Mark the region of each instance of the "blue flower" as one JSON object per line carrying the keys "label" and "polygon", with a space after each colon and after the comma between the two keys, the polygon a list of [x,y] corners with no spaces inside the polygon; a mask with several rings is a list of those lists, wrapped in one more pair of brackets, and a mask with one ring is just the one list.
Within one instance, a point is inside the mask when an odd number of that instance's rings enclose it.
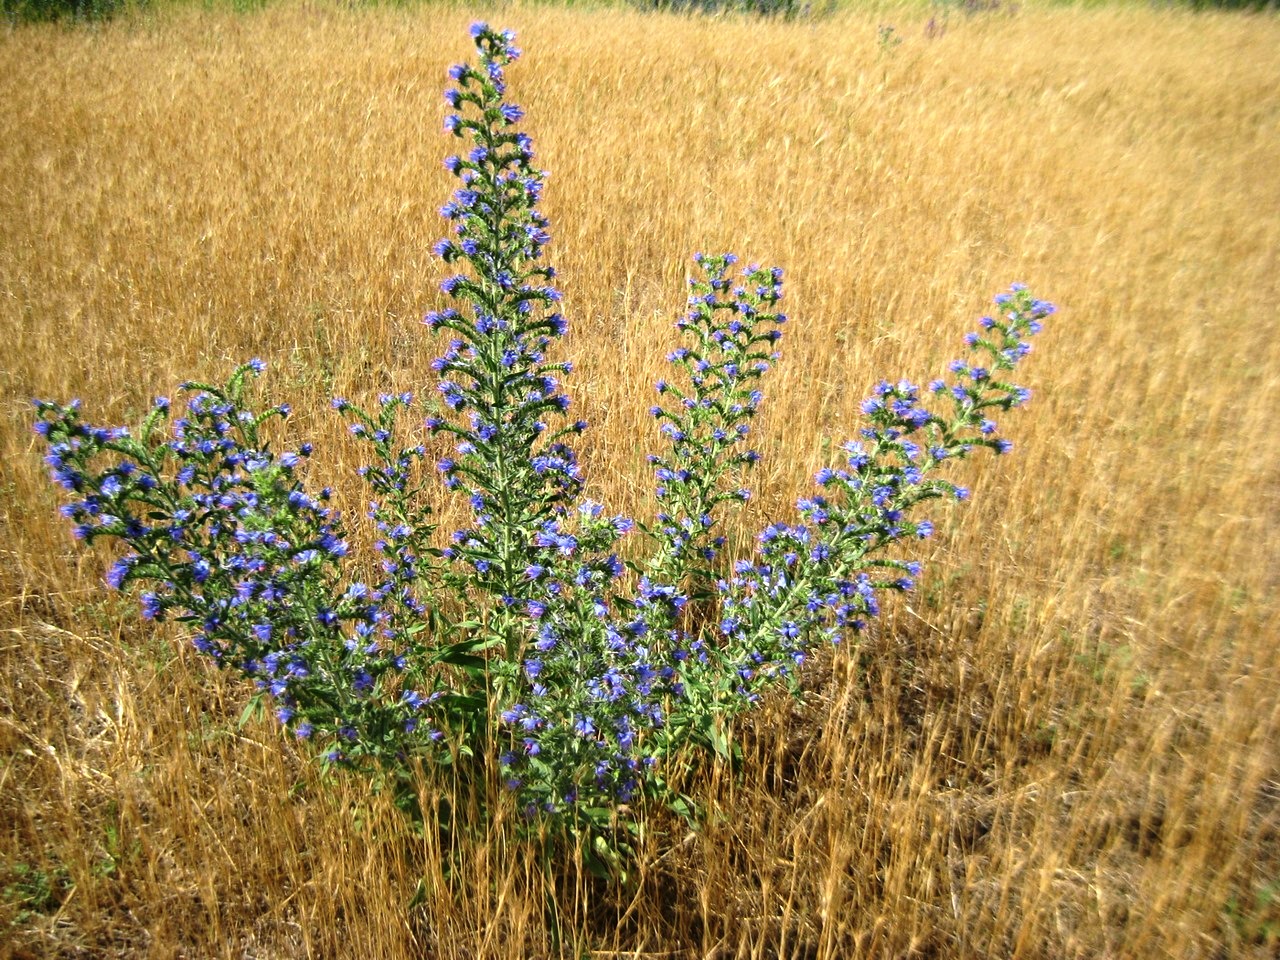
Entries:
{"label": "blue flower", "polygon": [[122,588],[125,581],[137,563],[140,558],[136,555],[128,555],[116,561],[106,575],[106,582],[113,588],[118,590]]}

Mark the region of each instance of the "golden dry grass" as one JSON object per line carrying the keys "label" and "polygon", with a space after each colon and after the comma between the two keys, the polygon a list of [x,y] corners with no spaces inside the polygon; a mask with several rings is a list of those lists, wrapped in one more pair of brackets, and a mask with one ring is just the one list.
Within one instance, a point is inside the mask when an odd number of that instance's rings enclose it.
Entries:
{"label": "golden dry grass", "polygon": [[[440,163],[443,70],[467,52],[465,9],[346,11],[311,2],[245,16],[187,11],[88,29],[25,27],[0,33],[0,880],[0,951],[16,957],[534,957],[555,951],[541,904],[552,896],[568,920],[563,948],[609,957],[1267,957],[1280,949],[1280,911],[1267,895],[1280,880],[1280,573],[1275,534],[1280,504],[1280,88],[1275,83],[1280,20],[1138,9],[1025,9],[1012,16],[952,17],[944,36],[928,39],[919,6],[846,14],[815,24],[692,21],[624,12],[507,7],[488,16],[518,30],[527,55],[510,76],[550,178],[547,202],[568,308],[575,403],[593,422],[584,451],[598,499],[646,515],[649,384],[659,376],[692,251],[728,249],[787,268],[792,318],[760,433],[759,496],[743,526],[787,508],[854,423],[857,402],[880,375],[934,376],[992,294],[1017,278],[1063,306],[1022,371],[1037,399],[1008,423],[1016,455],[967,469],[974,502],[942,513],[920,591],[892,609],[871,640],[824,663],[803,708],[772,704],[743,735],[749,763],[739,780],[717,771],[696,789],[718,816],[700,836],[657,821],[632,888],[603,890],[570,871],[551,888],[502,822],[447,875],[434,833],[416,837],[358,783],[325,785],[268,723],[235,724],[246,695],[100,585],[107,557],[78,551],[59,517],[30,430],[29,397],[80,398],[100,421],[125,420],[188,376],[216,377],[253,354],[271,362],[267,389],[297,409],[295,430],[321,447],[327,479],[358,515],[357,456],[327,398],[431,387],[434,347],[419,323],[443,270],[428,254],[450,186]],[[887,21],[905,42],[882,52],[875,28]]]}

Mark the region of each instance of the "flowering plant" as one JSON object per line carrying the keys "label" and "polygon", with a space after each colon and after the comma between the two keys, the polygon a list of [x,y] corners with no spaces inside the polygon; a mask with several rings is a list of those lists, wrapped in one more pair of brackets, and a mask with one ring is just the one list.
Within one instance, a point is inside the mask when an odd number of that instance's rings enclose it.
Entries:
{"label": "flowering plant", "polygon": [[[862,407],[869,421],[798,506],[799,522],[768,525],[750,557],[724,557],[723,507],[749,498],[740,480],[759,456],[746,445],[784,322],[782,270],[738,265],[734,255],[694,257],[699,271],[653,414],[665,447],[651,457],[660,508],[652,524],[636,524],[585,499],[573,442],[588,424],[567,417],[570,364],[549,354],[567,327],[544,255],[549,225],[537,208],[543,181],[518,107],[505,99],[505,67],[518,57],[511,35],[478,23],[472,30],[479,60],[451,68],[446,129],[466,146],[444,163],[461,184],[441,212],[453,229],[434,251],[460,270],[441,284],[454,306],[427,315],[425,324],[452,337],[434,366],[439,397],[425,428],[454,448],[433,465],[445,488],[468,498],[472,517],[465,528],[437,538],[426,446],[404,439],[412,394],[384,395],[372,411],[338,398],[333,405],[369,449],[368,482],[381,573],[361,578],[327,488],[312,494],[301,477],[312,446],[276,453],[263,435],[266,421],[289,416],[287,404],[257,411],[247,397],[261,360],[238,367],[225,384],[184,383],[182,408],[161,397],[137,432],[85,423],[78,404],[35,403],[52,478],[71,495],[63,510],[79,539],[119,539],[127,549],[106,577],[112,588],[141,583],[144,615],[183,623],[198,651],[251,679],[282,722],[330,763],[402,778],[418,759],[502,779],[530,816],[601,838],[644,796],[689,809],[668,784],[669,771],[700,751],[731,755],[730,723],[772,685],[791,682],[814,647],[862,630],[876,614],[881,592],[909,590],[920,566],[891,549],[933,530],[914,510],[924,500],[968,495],[938,470],[983,448],[1006,453],[992,416],[1025,403],[1029,393],[1006,380],[1052,307],[1016,284],[966,339],[971,357],[951,364],[954,381],[881,383]],[[635,530],[649,548],[620,550],[619,540]]]}

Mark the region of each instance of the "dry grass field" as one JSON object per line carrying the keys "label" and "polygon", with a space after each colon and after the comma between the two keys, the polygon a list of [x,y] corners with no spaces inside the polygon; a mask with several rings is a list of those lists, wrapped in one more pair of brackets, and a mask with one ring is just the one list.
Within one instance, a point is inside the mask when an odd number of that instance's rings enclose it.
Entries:
{"label": "dry grass field", "polygon": [[[31,432],[30,397],[81,398],[96,421],[125,422],[187,377],[218,377],[251,355],[269,361],[265,391],[294,405],[293,430],[321,449],[310,471],[360,517],[357,451],[327,399],[432,387],[436,345],[420,323],[446,270],[429,255],[449,191],[441,93],[447,65],[469,54],[467,8],[358,9],[310,0],[243,15],[186,9],[89,28],[17,27],[0,32],[0,956],[22,957],[439,958],[1275,957],[1280,954],[1280,353],[1280,19],[1124,7],[951,14],[940,36],[919,4],[791,24],[511,6],[478,12],[517,31],[526,55],[509,73],[549,179],[546,201],[569,319],[575,405],[593,424],[582,445],[593,494],[614,509],[649,516],[652,382],[661,375],[692,252],[729,250],[786,268],[791,318],[758,433],[764,458],[742,531],[789,507],[856,424],[858,402],[880,376],[937,376],[991,296],[1016,279],[1062,306],[1020,372],[1036,399],[1007,420],[1014,456],[965,465],[972,503],[937,510],[925,578],[858,649],[837,651],[814,668],[806,701],[770,703],[742,733],[747,761],[740,776],[713,770],[695,790],[714,815],[701,833],[656,814],[631,884],[611,889],[568,867],[549,881],[503,819],[448,872],[433,833],[416,834],[358,781],[327,783],[270,721],[237,725],[247,688],[210,672],[175,630],[140,620],[135,599],[107,593],[101,579],[111,557],[73,543]],[[545,919],[548,900],[565,920],[558,938]],[[893,24],[901,45],[881,44],[880,25]],[[450,787],[426,776],[424,797]]]}

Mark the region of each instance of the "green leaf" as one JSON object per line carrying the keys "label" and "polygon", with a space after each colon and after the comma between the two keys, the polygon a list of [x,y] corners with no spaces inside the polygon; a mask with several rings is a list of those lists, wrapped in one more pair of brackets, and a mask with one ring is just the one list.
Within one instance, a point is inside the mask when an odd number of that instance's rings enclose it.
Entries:
{"label": "green leaf", "polygon": [[425,878],[420,878],[418,882],[414,893],[407,904],[407,909],[412,910],[424,903],[427,897],[427,888]]}
{"label": "green leaf", "polygon": [[612,849],[604,836],[597,834],[592,838],[591,846],[583,850],[585,864],[591,873],[601,879],[607,880],[616,875],[619,859],[617,852]]}
{"label": "green leaf", "polygon": [[237,729],[242,730],[252,719],[260,719],[265,715],[266,699],[267,694],[260,692],[251,697],[241,714],[237,724]]}
{"label": "green leaf", "polygon": [[431,658],[429,664],[446,664],[470,671],[483,671],[488,662],[485,658],[460,650],[456,644],[444,649]]}
{"label": "green leaf", "polygon": [[686,796],[681,794],[668,802],[669,809],[687,822],[693,823],[696,819],[694,802]]}
{"label": "green leaf", "polygon": [[731,759],[731,753],[728,739],[714,715],[708,715],[705,719],[703,731],[711,747],[717,755],[726,760]]}

